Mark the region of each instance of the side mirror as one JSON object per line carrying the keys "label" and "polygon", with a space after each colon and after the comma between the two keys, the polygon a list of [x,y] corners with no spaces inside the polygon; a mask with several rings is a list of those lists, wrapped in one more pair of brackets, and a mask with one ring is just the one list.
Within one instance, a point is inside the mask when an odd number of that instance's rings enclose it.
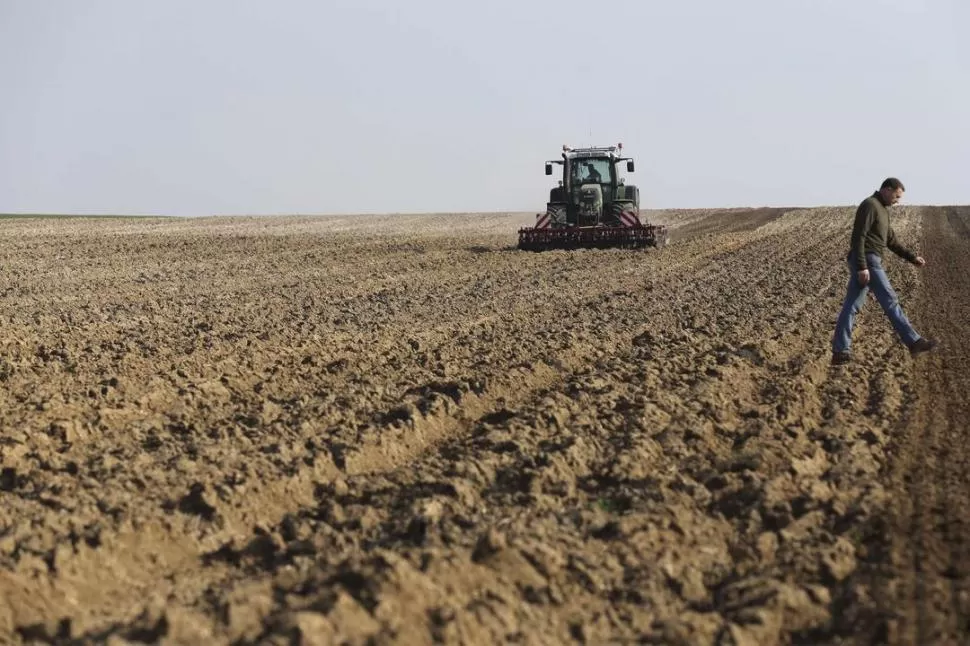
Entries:
{"label": "side mirror", "polygon": [[634,161],[632,160],[628,160],[627,163],[627,172],[631,172],[631,173],[635,171]]}
{"label": "side mirror", "polygon": [[548,163],[546,164],[545,165],[545,174],[548,175],[552,175],[552,165]]}

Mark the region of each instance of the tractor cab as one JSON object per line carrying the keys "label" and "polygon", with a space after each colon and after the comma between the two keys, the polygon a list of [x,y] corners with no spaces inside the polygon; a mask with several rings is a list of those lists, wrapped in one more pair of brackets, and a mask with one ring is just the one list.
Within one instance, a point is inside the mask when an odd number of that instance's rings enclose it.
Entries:
{"label": "tractor cab", "polygon": [[573,186],[581,186],[584,184],[612,184],[613,167],[608,158],[587,158],[589,159],[574,160],[569,164],[571,177]]}
{"label": "tractor cab", "polygon": [[615,214],[613,204],[619,201],[632,202],[638,207],[638,195],[634,195],[636,188],[632,186],[629,196],[622,176],[620,163],[625,161],[627,172],[635,170],[633,160],[621,156],[622,146],[580,148],[563,147],[562,160],[546,162],[546,175],[552,175],[552,164],[562,164],[562,177],[557,188],[553,189],[550,195],[550,204],[561,204],[565,212],[565,224],[571,226],[586,226],[611,224]]}

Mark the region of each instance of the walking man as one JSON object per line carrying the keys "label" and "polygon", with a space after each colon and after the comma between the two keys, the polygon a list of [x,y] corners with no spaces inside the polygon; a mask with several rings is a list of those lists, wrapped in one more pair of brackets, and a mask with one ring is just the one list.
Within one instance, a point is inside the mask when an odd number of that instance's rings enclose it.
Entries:
{"label": "walking man", "polygon": [[870,287],[897,334],[913,356],[932,350],[936,345],[936,341],[923,338],[916,332],[903,311],[882,264],[886,249],[921,268],[926,261],[899,243],[890,224],[889,208],[902,198],[905,188],[900,180],[892,177],[885,180],[878,191],[861,202],[856,212],[848,256],[849,278],[846,296],[838,318],[832,342],[832,365],[843,365],[850,361],[851,336],[855,318],[864,304]]}

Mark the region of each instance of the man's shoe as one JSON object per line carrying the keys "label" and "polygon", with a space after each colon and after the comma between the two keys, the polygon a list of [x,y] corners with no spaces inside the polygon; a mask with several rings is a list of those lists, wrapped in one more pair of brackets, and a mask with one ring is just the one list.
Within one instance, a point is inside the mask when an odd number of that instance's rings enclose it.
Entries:
{"label": "man's shoe", "polygon": [[834,352],[832,356],[831,365],[844,365],[850,363],[851,359],[851,354],[847,351],[842,351],[838,352]]}
{"label": "man's shoe", "polygon": [[932,351],[937,346],[937,341],[921,338],[909,345],[909,349],[912,356],[915,356],[919,354]]}

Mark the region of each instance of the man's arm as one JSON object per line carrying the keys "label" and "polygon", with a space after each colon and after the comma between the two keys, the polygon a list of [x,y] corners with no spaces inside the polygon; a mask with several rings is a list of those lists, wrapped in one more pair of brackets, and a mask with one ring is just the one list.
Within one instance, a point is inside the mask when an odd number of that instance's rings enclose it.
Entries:
{"label": "man's arm", "polygon": [[868,268],[865,256],[865,238],[871,227],[876,215],[875,208],[868,199],[861,204],[857,210],[851,237],[850,248],[856,255],[857,270],[862,271]]}
{"label": "man's arm", "polygon": [[899,242],[891,226],[888,231],[887,242],[887,247],[897,255],[911,263],[918,264],[917,261],[918,256]]}

